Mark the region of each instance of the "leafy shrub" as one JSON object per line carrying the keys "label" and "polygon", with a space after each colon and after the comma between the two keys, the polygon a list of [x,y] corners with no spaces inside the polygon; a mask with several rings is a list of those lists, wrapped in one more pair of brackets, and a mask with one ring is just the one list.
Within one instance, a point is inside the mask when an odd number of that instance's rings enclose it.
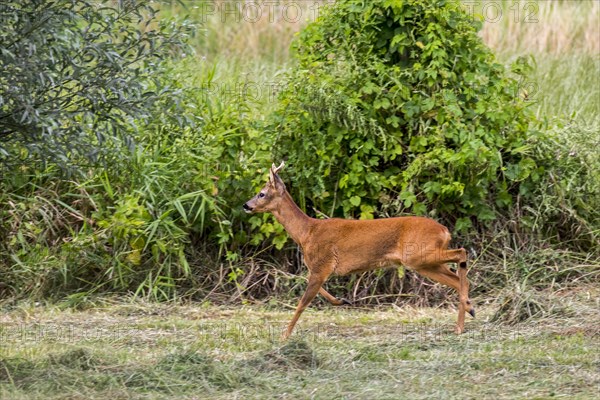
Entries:
{"label": "leafy shrub", "polygon": [[160,77],[161,62],[185,49],[185,42],[192,30],[188,24],[173,24],[168,20],[156,21],[156,11],[147,0],[112,3],[74,0],[32,0],[28,1],[5,1],[0,6],[0,24],[2,28],[0,51],[0,164],[17,164],[39,158],[61,164],[65,168],[74,168],[76,163],[96,162],[99,158],[115,156],[123,138],[130,139],[126,134],[134,127],[133,122],[150,116],[154,103],[162,98],[175,95]]}
{"label": "leafy shrub", "polygon": [[[230,279],[232,287],[243,271],[232,264],[239,259],[239,249],[253,234],[261,236],[259,225],[247,228],[241,224],[241,205],[261,182],[256,173],[260,166],[269,165],[269,140],[255,141],[261,133],[244,115],[250,108],[244,96],[235,101],[215,95],[208,98],[202,90],[210,85],[214,70],[205,64],[198,70],[197,60],[191,59],[168,68],[161,82],[179,92],[178,103],[168,98],[158,100],[151,119],[130,134],[137,144],[135,151],[101,168],[90,169],[86,175],[65,181],[57,168],[40,169],[25,166],[20,174],[12,174],[2,183],[4,207],[0,211],[0,233],[4,239],[0,244],[0,280],[7,285],[6,295],[44,296],[49,293],[59,296],[70,292],[105,291],[129,292],[157,299],[169,299],[185,290],[210,291],[212,278],[225,287]],[[227,272],[214,268],[222,260],[226,260]]]}
{"label": "leafy shrub", "polygon": [[401,2],[379,0],[370,2],[347,1],[326,8],[317,20],[301,32],[294,46],[299,66],[290,74],[288,85],[281,97],[281,107],[274,119],[280,123],[281,134],[276,147],[279,156],[289,159],[297,199],[307,198],[313,207],[329,215],[366,218],[405,213],[426,214],[443,219],[460,231],[494,219],[509,208],[517,196],[529,196],[544,171],[533,156],[533,149],[545,136],[532,129],[533,118],[520,94],[519,78],[529,70],[528,62],[522,59],[514,63],[511,73],[495,61],[494,56],[477,35],[480,24],[472,20],[457,1],[438,1],[412,0]]}
{"label": "leafy shrub", "polygon": [[535,201],[526,205],[527,210],[522,221],[530,231],[539,232],[565,247],[582,250],[598,257],[600,234],[600,174],[600,161],[597,150],[600,140],[598,135],[600,124],[598,119],[591,123],[583,121],[573,120],[569,121],[556,121],[553,126],[548,127],[549,139],[538,151],[540,161],[544,158],[546,173],[540,183],[533,190]]}

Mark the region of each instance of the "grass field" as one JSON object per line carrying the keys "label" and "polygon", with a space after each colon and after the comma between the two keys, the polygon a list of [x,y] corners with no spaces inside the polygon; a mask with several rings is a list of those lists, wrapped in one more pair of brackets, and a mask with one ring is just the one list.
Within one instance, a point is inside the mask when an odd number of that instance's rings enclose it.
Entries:
{"label": "grass field", "polygon": [[4,399],[231,399],[235,398],[284,399],[321,398],[334,399],[418,399],[425,398],[462,399],[551,398],[590,399],[598,396],[600,388],[600,320],[598,316],[600,289],[588,286],[553,294],[555,310],[533,320],[515,324],[491,322],[500,302],[478,305],[478,318],[467,322],[467,332],[459,337],[452,333],[456,313],[450,308],[411,308],[385,307],[368,309],[334,308],[319,302],[305,313],[292,339],[286,343],[279,342],[279,334],[293,312],[280,307],[254,306],[224,308],[211,305],[175,305],[103,300],[80,311],[58,306],[20,305],[2,315],[0,335],[0,397]]}

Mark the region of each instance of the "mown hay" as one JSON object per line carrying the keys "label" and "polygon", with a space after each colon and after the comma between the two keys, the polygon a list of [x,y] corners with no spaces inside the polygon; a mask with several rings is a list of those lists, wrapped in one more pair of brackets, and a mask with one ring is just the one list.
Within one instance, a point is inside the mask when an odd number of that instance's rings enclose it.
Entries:
{"label": "mown hay", "polygon": [[512,325],[536,319],[564,317],[572,316],[574,312],[570,307],[562,302],[561,299],[545,291],[538,291],[530,289],[524,289],[517,287],[506,290],[500,294],[497,302],[499,306],[490,319],[491,322],[500,322]]}
{"label": "mown hay", "polygon": [[280,347],[262,353],[257,357],[251,359],[245,362],[246,365],[252,366],[257,369],[263,371],[277,369],[303,369],[316,368],[320,365],[320,361],[317,357],[315,351],[303,340],[296,340],[292,339]]}

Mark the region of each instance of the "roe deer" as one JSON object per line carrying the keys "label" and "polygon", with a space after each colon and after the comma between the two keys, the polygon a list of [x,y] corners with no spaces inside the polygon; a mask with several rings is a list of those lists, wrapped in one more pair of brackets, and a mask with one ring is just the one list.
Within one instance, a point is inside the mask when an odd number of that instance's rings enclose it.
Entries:
{"label": "roe deer", "polygon": [[[447,249],[452,236],[446,227],[429,218],[412,216],[367,220],[351,220],[334,218],[321,220],[309,217],[295,204],[277,173],[284,165],[283,161],[279,167],[272,165],[267,183],[257,195],[243,205],[243,209],[248,213],[261,212],[271,212],[282,225],[293,240],[301,247],[309,272],[307,289],[300,301],[293,317],[282,337],[284,340],[288,338],[301,314],[319,292],[333,305],[341,305],[349,302],[343,299],[338,299],[321,287],[331,274],[343,275],[402,264],[424,276],[455,289],[459,295],[458,321],[455,330],[458,335],[464,331],[465,312],[469,312],[474,318],[475,311],[468,297],[469,284],[467,280],[467,258],[465,249]],[[450,270],[447,263],[458,263],[457,274]]]}

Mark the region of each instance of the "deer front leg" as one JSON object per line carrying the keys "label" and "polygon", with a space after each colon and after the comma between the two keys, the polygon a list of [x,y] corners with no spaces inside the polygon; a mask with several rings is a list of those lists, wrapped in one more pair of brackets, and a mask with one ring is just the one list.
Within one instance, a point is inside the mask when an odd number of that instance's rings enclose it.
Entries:
{"label": "deer front leg", "polygon": [[310,274],[308,280],[308,284],[307,289],[305,293],[301,299],[297,307],[294,315],[288,326],[286,332],[282,335],[282,340],[286,340],[291,334],[301,314],[314,298],[320,290],[322,285],[328,276],[323,276],[316,274]]}

